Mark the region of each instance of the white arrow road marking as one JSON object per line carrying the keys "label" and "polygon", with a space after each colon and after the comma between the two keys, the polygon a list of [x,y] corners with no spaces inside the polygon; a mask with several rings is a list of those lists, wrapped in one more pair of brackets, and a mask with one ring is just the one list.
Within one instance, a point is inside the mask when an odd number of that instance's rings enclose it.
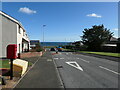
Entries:
{"label": "white arrow road marking", "polygon": [[120,73],[114,71],[104,67],[100,66],[99,67],[101,68],[114,73],[115,74],[116,74],[120,75]]}
{"label": "white arrow road marking", "polygon": [[[84,70],[79,66],[79,64],[78,63],[74,61],[69,61],[71,62],[66,62],[68,65],[73,66],[73,67],[78,69],[82,71]],[[74,64],[75,64],[75,65],[74,66]]]}

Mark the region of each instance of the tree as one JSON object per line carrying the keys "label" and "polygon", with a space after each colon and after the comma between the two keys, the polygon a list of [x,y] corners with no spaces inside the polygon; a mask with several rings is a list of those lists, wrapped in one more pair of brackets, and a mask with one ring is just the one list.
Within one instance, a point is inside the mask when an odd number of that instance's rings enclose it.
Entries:
{"label": "tree", "polygon": [[40,46],[41,48],[40,43],[36,43],[35,46],[36,44],[36,48],[40,48]]}
{"label": "tree", "polygon": [[98,25],[91,26],[93,27],[89,29],[84,29],[82,39],[82,43],[87,46],[88,51],[89,50],[96,51],[100,51],[100,48],[103,43],[110,40],[110,39],[113,35],[113,32],[110,32],[110,30],[106,28],[105,29],[103,24],[101,25],[96,26]]}

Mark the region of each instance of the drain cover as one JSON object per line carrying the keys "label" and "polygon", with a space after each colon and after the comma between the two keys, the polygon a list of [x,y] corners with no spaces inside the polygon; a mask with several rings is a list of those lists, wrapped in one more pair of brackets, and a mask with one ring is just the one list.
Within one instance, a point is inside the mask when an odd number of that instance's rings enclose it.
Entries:
{"label": "drain cover", "polygon": [[63,66],[57,66],[57,68],[63,68]]}

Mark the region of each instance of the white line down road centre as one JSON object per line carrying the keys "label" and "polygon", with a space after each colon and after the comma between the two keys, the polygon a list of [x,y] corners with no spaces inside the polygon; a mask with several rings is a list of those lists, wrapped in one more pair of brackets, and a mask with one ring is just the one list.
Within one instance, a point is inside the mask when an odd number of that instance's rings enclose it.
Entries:
{"label": "white line down road centre", "polygon": [[120,75],[120,73],[114,71],[104,67],[100,66],[99,67],[101,68],[111,72],[115,74],[116,74]]}
{"label": "white line down road centre", "polygon": [[58,58],[53,58],[56,59],[58,60]]}
{"label": "white line down road centre", "polygon": [[65,58],[61,58],[59,59],[63,59]]}
{"label": "white line down road centre", "polygon": [[67,64],[79,70],[83,71],[83,70],[79,65],[77,62],[73,61],[68,61],[70,62],[66,62]]}

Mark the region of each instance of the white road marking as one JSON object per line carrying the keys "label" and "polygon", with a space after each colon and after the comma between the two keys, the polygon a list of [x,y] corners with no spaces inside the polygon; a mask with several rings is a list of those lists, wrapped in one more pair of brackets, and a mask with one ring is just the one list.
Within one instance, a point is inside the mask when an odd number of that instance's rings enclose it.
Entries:
{"label": "white road marking", "polygon": [[67,53],[66,53],[67,55],[69,54]]}
{"label": "white road marking", "polygon": [[116,74],[120,75],[120,73],[114,71],[104,67],[100,66],[99,67],[101,68],[111,72],[115,74]]}
{"label": "white road marking", "polygon": [[80,58],[75,58],[78,59]]}
{"label": "white road marking", "polygon": [[63,59],[65,58],[61,58],[59,59]]}
{"label": "white road marking", "polygon": [[85,62],[89,63],[90,62],[81,58],[79,59]]}
{"label": "white road marking", "polygon": [[59,52],[59,54],[63,54],[61,53]]}
{"label": "white road marking", "polygon": [[[66,62],[68,65],[73,66],[75,68],[80,70],[83,71],[83,69],[79,66],[79,64],[76,62],[75,61]],[[75,63],[73,64],[73,63]],[[76,64],[74,65],[74,64]]]}
{"label": "white road marking", "polygon": [[47,61],[52,61],[52,59],[47,59]]}
{"label": "white road marking", "polygon": [[56,59],[58,60],[58,58],[53,58]]}

